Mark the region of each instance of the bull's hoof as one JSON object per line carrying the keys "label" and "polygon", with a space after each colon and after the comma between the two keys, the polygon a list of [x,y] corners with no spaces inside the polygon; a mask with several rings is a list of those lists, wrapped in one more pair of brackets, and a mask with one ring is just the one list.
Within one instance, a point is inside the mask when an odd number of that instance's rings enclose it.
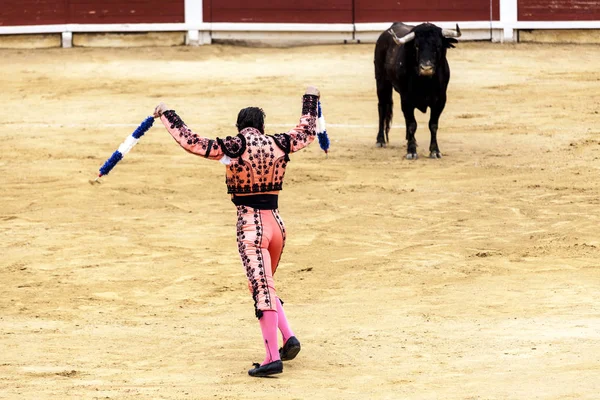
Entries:
{"label": "bull's hoof", "polygon": [[437,151],[433,151],[431,152],[429,157],[433,159],[441,159],[442,157],[442,156],[441,152]]}
{"label": "bull's hoof", "polygon": [[376,147],[380,148],[384,148],[386,147],[386,143],[382,142],[377,142],[376,145]]}
{"label": "bull's hoof", "polygon": [[418,154],[416,153],[407,153],[406,158],[409,160],[414,160],[418,159]]}

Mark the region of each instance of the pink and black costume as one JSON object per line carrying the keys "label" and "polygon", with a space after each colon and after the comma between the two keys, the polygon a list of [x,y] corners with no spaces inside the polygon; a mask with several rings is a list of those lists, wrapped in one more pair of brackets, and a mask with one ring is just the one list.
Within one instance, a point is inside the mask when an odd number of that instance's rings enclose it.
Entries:
{"label": "pink and black costume", "polygon": [[[304,95],[300,122],[295,128],[286,133],[267,135],[252,127],[244,128],[235,136],[212,139],[203,137],[191,131],[173,110],[164,111],[160,119],[174,139],[188,152],[213,160],[219,160],[226,165],[226,186],[237,209],[237,240],[239,253],[247,275],[249,288],[253,298],[256,316],[261,320],[266,311],[274,311],[275,327],[278,323],[285,340],[294,333],[287,327],[282,327],[282,322],[287,323],[274,287],[273,276],[277,268],[285,243],[286,236],[284,223],[278,212],[278,193],[282,188],[285,171],[290,154],[307,146],[315,140],[318,97],[313,95]],[[273,338],[269,344],[263,328],[267,352],[266,362],[279,359],[278,355],[269,355],[268,345],[272,346]],[[277,322],[278,308],[280,316]]]}

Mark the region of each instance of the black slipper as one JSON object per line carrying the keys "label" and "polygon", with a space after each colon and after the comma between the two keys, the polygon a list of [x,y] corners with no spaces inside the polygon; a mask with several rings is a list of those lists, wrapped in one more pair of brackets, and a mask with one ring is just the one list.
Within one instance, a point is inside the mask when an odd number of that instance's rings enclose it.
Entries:
{"label": "black slipper", "polygon": [[283,364],[281,360],[277,360],[262,366],[260,364],[256,363],[253,364],[254,368],[247,371],[249,375],[255,377],[264,377],[276,374],[283,373]]}
{"label": "black slipper", "polygon": [[283,361],[288,361],[294,359],[301,350],[301,344],[295,336],[291,336],[286,342],[283,347],[279,349],[280,359]]}

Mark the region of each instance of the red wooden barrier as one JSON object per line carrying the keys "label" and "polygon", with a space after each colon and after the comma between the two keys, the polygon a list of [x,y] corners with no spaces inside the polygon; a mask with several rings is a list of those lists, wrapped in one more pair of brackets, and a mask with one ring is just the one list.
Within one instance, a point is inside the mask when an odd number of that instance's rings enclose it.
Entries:
{"label": "red wooden barrier", "polygon": [[59,24],[64,24],[67,20],[67,8],[66,1],[62,0],[2,0],[0,3],[0,26],[38,25]]}
{"label": "red wooden barrier", "polygon": [[184,0],[98,0],[66,0],[69,4],[68,15],[69,13],[69,23],[91,23],[95,24],[110,23],[175,23],[184,22]]}
{"label": "red wooden barrier", "polygon": [[355,23],[378,22],[407,21],[415,22],[424,21],[480,21],[499,20],[499,0],[477,0],[434,0],[430,1],[416,0],[403,1],[393,0],[355,0]]}
{"label": "red wooden barrier", "polygon": [[100,24],[105,23],[173,23],[184,22],[184,0],[53,0],[1,0],[0,5],[0,26],[41,25],[76,23]]}
{"label": "red wooden barrier", "polygon": [[204,0],[203,16],[205,22],[233,22],[256,23],[352,23],[352,0],[306,0],[302,1],[282,0],[256,0],[252,1],[242,0]]}
{"label": "red wooden barrier", "polygon": [[600,1],[596,0],[518,0],[518,17],[520,21],[567,21],[590,20],[600,20]]}
{"label": "red wooden barrier", "polygon": [[[402,0],[255,0],[251,2],[246,0],[203,0],[204,22],[299,23],[358,23],[404,21],[478,21],[499,20],[499,0]],[[39,25],[77,23],[132,23],[179,23],[185,21],[184,0],[2,0],[0,6],[0,26]],[[518,0],[518,16],[520,21],[559,21],[600,20],[600,0]]]}

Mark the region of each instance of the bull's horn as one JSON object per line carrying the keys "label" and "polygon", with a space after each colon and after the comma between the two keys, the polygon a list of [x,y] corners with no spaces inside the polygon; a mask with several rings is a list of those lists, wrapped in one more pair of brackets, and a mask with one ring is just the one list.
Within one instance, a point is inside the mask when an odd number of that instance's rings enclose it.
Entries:
{"label": "bull's horn", "polygon": [[460,37],[462,34],[458,25],[457,23],[456,26],[456,31],[448,29],[443,29],[442,32],[443,36],[446,37]]}
{"label": "bull's horn", "polygon": [[398,38],[398,37],[391,27],[388,31],[391,35],[395,43],[398,45],[404,44],[411,41],[415,39],[415,33],[411,32],[401,38]]}

